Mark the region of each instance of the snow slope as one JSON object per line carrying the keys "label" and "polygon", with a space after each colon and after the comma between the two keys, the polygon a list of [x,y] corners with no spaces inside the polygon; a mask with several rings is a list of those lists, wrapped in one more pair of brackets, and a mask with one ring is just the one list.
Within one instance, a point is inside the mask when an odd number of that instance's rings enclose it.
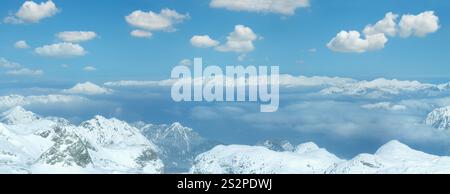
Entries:
{"label": "snow slope", "polygon": [[358,174],[413,173],[419,174],[438,173],[450,173],[450,157],[441,157],[414,150],[398,141],[392,141],[379,148],[375,154],[361,154],[349,160],[343,160],[312,143],[307,143],[297,146],[294,151],[275,151],[259,146],[249,146],[235,145],[225,146],[221,145],[216,147],[209,151],[199,155],[196,159],[194,165],[191,170],[191,173],[230,173],[245,174],[249,173],[254,174],[284,174],[282,173],[309,174]]}
{"label": "snow slope", "polygon": [[195,160],[194,165],[191,170],[191,173],[196,173],[207,174],[211,173],[240,174],[267,174],[306,173],[310,174],[319,173],[323,173],[329,166],[341,162],[342,160],[325,150],[312,143],[307,143],[297,146],[294,152],[278,152],[267,149],[269,148],[258,146],[251,146],[235,145],[225,146],[221,145],[217,146],[211,150],[200,155]]}
{"label": "snow slope", "polygon": [[446,173],[450,173],[450,157],[443,157],[431,155],[426,153],[414,150],[398,141],[394,140],[380,147],[375,154],[361,154],[350,160],[341,163],[331,167],[325,172],[329,173],[348,174],[358,174],[362,173],[379,174],[395,173],[408,174],[414,173],[415,174]]}
{"label": "snow slope", "polygon": [[77,126],[70,124],[67,120],[59,118],[44,118],[26,110],[20,107],[16,107],[0,115],[0,173],[53,173],[64,172],[79,173],[163,173],[163,164],[157,154],[157,148],[135,128],[122,121],[115,119],[108,119],[98,116]]}

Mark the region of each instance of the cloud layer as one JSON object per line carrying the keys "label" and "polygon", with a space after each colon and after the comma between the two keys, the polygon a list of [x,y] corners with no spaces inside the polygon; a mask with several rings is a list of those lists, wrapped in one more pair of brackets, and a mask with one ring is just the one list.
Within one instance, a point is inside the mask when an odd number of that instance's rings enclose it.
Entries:
{"label": "cloud layer", "polygon": [[18,76],[39,76],[44,74],[44,71],[42,70],[37,70],[31,69],[24,67],[18,63],[9,61],[8,60],[4,58],[0,58],[0,68],[4,68],[8,70],[5,72],[7,75]]}

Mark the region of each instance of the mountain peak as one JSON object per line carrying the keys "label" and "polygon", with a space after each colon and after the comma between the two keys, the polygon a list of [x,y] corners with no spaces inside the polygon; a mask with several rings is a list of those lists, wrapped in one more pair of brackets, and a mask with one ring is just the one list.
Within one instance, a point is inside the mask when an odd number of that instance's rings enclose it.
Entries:
{"label": "mountain peak", "polygon": [[178,122],[174,122],[174,123],[170,125],[167,129],[167,131],[175,131],[184,132],[184,133],[192,131],[192,129],[187,127],[184,127],[182,124]]}
{"label": "mountain peak", "polygon": [[320,149],[318,145],[312,142],[306,142],[308,143],[304,143],[297,146],[295,150],[296,153],[300,153],[300,154],[304,153],[308,153],[312,151],[318,150]]}
{"label": "mountain peak", "polygon": [[39,117],[34,114],[35,113],[26,110],[22,107],[21,106],[17,106],[13,108],[0,114],[0,122],[4,122],[3,123],[12,125],[13,124],[30,123],[34,121],[39,119]]}
{"label": "mountain peak", "polygon": [[410,152],[414,151],[413,149],[397,140],[392,140],[382,146],[376,151],[375,155],[390,155],[392,156],[405,154]]}
{"label": "mountain peak", "polygon": [[448,106],[446,107],[438,108],[429,113],[425,121],[426,124],[438,129],[445,130],[450,129],[450,106]]}

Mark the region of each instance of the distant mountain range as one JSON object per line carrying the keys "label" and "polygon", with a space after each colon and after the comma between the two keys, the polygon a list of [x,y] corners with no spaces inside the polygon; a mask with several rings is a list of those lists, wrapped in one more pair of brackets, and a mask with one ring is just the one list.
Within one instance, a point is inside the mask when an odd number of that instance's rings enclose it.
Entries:
{"label": "distant mountain range", "polygon": [[[169,125],[156,125],[140,122],[129,124],[114,118],[108,119],[101,116],[97,116],[78,125],[71,124],[67,119],[52,117],[42,117],[20,107],[16,107],[0,114],[0,173],[187,173],[309,173],[319,174],[328,173],[450,173],[450,157],[442,156],[436,156],[415,150],[397,141],[392,141],[380,147],[375,154],[361,154],[349,160],[342,159],[311,142],[294,146],[290,142],[282,140],[270,140],[264,141],[255,146],[237,145],[221,145],[202,137],[192,129],[177,123]],[[426,123],[440,129],[448,129],[448,108],[439,108],[429,114]]]}

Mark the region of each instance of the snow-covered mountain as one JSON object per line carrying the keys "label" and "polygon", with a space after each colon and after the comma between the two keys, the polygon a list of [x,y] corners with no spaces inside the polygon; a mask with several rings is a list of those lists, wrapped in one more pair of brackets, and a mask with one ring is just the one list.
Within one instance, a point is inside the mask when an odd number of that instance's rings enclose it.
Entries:
{"label": "snow-covered mountain", "polygon": [[375,154],[361,154],[350,160],[346,160],[340,159],[334,155],[312,143],[307,143],[299,145],[292,152],[288,151],[273,151],[265,147],[257,146],[249,146],[235,145],[225,146],[221,145],[216,147],[209,151],[199,155],[196,159],[194,165],[191,170],[192,173],[252,173],[256,174],[273,173],[317,174],[330,173],[344,174],[353,173],[361,174],[366,173],[450,173],[450,157],[441,157],[414,150],[398,141],[392,141],[379,148]]}
{"label": "snow-covered mountain", "polygon": [[180,123],[176,122],[170,125],[158,125],[148,124],[141,122],[137,122],[132,125],[139,128],[143,135],[156,144],[159,148],[160,153],[159,154],[165,165],[165,171],[171,173],[178,172],[187,172],[192,165],[194,158],[199,154],[208,150],[218,144],[215,142],[205,139],[192,129],[181,125]]}
{"label": "snow-covered mountain", "polygon": [[286,140],[281,140],[275,139],[277,140],[266,140],[262,142],[257,144],[257,145],[266,147],[267,148],[274,151],[292,151],[295,149],[293,145],[290,142]]}
{"label": "snow-covered mountain", "polygon": [[450,173],[450,157],[443,157],[431,155],[426,153],[414,150],[398,141],[391,141],[378,149],[375,154],[361,154],[350,160],[340,163],[329,168],[325,173],[330,173],[347,174],[351,173],[355,174],[368,173],[374,174],[399,173],[412,173],[419,174],[442,173]]}
{"label": "snow-covered mountain", "polygon": [[428,125],[441,130],[449,130],[450,128],[450,106],[448,106],[446,107],[438,108],[434,110],[428,114],[426,119],[425,122]]}
{"label": "snow-covered mountain", "polygon": [[306,173],[310,174],[319,173],[323,173],[329,167],[343,161],[323,148],[320,148],[313,143],[306,143],[297,146],[293,152],[286,151],[280,152],[274,151],[262,146],[255,146],[233,145],[228,146],[220,145],[215,147],[209,151],[199,155],[195,160],[194,165],[191,169],[191,173],[196,173],[207,174],[211,173],[240,174],[274,174],[297,173]]}
{"label": "snow-covered mountain", "polygon": [[59,118],[45,118],[25,110],[21,107],[16,107],[1,114],[0,121],[0,173],[112,173],[116,172],[123,173],[163,173],[163,164],[157,154],[157,147],[140,133],[139,130],[122,121],[115,119],[108,119],[98,116],[77,126],[71,124],[67,120]]}
{"label": "snow-covered mountain", "polygon": [[[0,114],[0,173],[143,173],[188,172],[189,167],[191,173],[278,173],[336,173],[340,174],[355,173],[450,173],[450,157],[433,155],[415,150],[397,141],[392,141],[382,146],[373,154],[361,154],[349,160],[341,159],[324,149],[311,142],[294,146],[287,141],[265,141],[259,146],[231,145],[227,146],[219,145],[209,149],[215,144],[203,138],[193,130],[176,123],[169,125],[153,125],[140,122],[132,125],[114,118],[108,119],[101,116],[97,116],[77,126],[62,118],[44,117],[35,114],[20,107],[16,107]],[[442,121],[438,124],[432,126],[446,128],[448,119],[448,108],[442,108],[430,113],[430,121]]]}

